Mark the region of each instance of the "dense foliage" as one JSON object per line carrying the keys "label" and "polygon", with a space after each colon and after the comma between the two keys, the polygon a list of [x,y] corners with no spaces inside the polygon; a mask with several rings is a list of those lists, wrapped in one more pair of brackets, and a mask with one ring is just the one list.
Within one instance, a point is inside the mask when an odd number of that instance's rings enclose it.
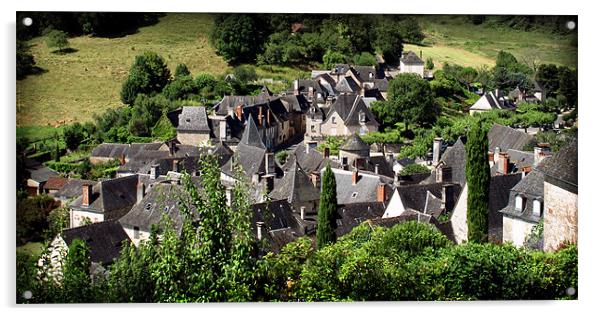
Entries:
{"label": "dense foliage", "polygon": [[321,180],[321,184],[320,201],[318,213],[318,219],[316,235],[317,241],[317,247],[321,248],[333,243],[336,241],[336,232],[335,232],[337,225],[336,221],[337,217],[337,193],[335,176],[329,164],[327,165]]}
{"label": "dense foliage", "polygon": [[490,170],[488,160],[488,146],[487,131],[479,119],[471,128],[468,134],[466,146],[466,179],[468,187],[467,212],[468,236],[469,241],[480,243],[487,242],[488,238],[489,224],[489,206],[488,208],[489,194]]}
{"label": "dense foliage", "polygon": [[40,241],[44,239],[44,231],[49,228],[47,218],[55,206],[54,198],[44,194],[42,195],[37,195],[31,198],[23,197],[19,197],[17,200],[16,217],[16,223],[17,245],[22,245],[30,241]]}
{"label": "dense foliage", "polygon": [[161,92],[168,83],[170,79],[170,72],[163,58],[155,53],[151,52],[146,52],[141,55],[136,56],[135,60],[129,71],[129,76],[123,84],[121,94],[121,99],[124,104],[132,105],[138,94],[144,94],[148,95]]}

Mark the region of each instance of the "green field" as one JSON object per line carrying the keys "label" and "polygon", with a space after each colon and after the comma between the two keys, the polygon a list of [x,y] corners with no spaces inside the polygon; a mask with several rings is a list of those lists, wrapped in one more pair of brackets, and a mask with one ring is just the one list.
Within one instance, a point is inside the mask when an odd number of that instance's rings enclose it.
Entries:
{"label": "green field", "polygon": [[30,242],[26,244],[18,247],[16,249],[17,252],[22,252],[30,255],[36,258],[40,256],[43,250],[43,244],[39,242]]}
{"label": "green field", "polygon": [[[51,127],[76,122],[90,121],[93,114],[99,114],[110,108],[123,106],[119,95],[121,86],[136,55],[148,50],[154,51],[164,57],[173,72],[178,63],[185,63],[194,75],[205,72],[217,75],[231,70],[227,63],[217,54],[209,42],[208,36],[213,20],[209,14],[167,14],[155,25],[140,28],[137,33],[118,38],[75,37],[70,39],[70,46],[76,51],[68,54],[57,54],[48,49],[42,36],[31,40],[31,49],[38,66],[47,71],[39,75],[31,75],[17,82],[17,125],[19,134],[27,134],[34,138],[48,136],[55,131]],[[425,40],[426,46],[405,45],[405,49],[423,53],[423,58],[432,57],[438,67],[445,61],[467,66],[493,65],[497,52],[503,49],[511,52],[520,59],[535,53],[545,62],[576,66],[576,47],[570,45],[572,38],[533,32],[514,31],[507,28],[497,29],[476,26],[458,18],[420,16],[419,19],[427,36]],[[259,78],[271,78],[278,82],[268,85],[274,92],[289,87],[289,82],[294,78],[308,76],[311,67],[295,68],[275,66],[257,67]],[[36,131],[40,126],[45,129]]]}
{"label": "green field", "polygon": [[520,62],[535,59],[543,63],[551,63],[573,67],[577,67],[577,57],[576,36],[565,36],[555,35],[538,31],[532,31],[528,32],[515,30],[505,27],[496,28],[472,24],[463,16],[419,16],[418,19],[426,36],[423,42],[426,46],[404,45],[404,49],[415,51],[418,55],[421,50],[424,59],[431,57],[436,66],[440,66],[445,62],[474,67],[482,65],[493,66],[497,55],[500,50],[505,50],[515,55]]}

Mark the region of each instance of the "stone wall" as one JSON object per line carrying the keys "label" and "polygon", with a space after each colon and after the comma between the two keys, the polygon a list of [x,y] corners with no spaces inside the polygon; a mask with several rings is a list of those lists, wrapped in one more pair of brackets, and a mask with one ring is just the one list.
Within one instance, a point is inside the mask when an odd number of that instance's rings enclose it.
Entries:
{"label": "stone wall", "polygon": [[187,145],[198,146],[202,143],[209,141],[209,134],[207,133],[190,133],[178,131],[177,134],[177,140],[182,144]]}
{"label": "stone wall", "polygon": [[455,243],[461,243],[467,240],[468,236],[467,215],[467,191],[468,185],[465,185],[459,197],[455,207],[451,218],[451,222],[454,235]]}
{"label": "stone wall", "polygon": [[563,189],[548,182],[544,182],[544,230],[543,234],[544,246],[544,251],[556,251],[560,245],[564,243],[572,243],[577,244],[577,237],[578,195]]}
{"label": "stone wall", "polygon": [[526,238],[531,232],[532,228],[537,224],[529,223],[517,218],[513,218],[508,216],[504,216],[503,221],[503,241],[512,243],[516,246],[523,246]]}
{"label": "stone wall", "polygon": [[81,226],[85,218],[89,218],[93,224],[94,223],[105,221],[104,220],[104,216],[105,215],[92,212],[83,211],[79,210],[70,210],[70,228],[73,228]]}

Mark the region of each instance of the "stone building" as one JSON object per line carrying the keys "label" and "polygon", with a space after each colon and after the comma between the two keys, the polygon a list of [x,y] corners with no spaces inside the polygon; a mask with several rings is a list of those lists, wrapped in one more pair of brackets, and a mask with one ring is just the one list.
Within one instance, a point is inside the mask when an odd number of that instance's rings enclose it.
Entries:
{"label": "stone building", "polygon": [[399,68],[401,73],[413,73],[419,75],[422,79],[424,76],[424,61],[419,57],[412,51],[402,52],[400,59],[400,64]]}
{"label": "stone building", "polygon": [[186,145],[199,146],[208,142],[210,138],[210,133],[211,131],[209,126],[205,106],[184,106],[181,111],[178,118],[178,124],[176,128],[177,134],[177,140],[182,144]]}

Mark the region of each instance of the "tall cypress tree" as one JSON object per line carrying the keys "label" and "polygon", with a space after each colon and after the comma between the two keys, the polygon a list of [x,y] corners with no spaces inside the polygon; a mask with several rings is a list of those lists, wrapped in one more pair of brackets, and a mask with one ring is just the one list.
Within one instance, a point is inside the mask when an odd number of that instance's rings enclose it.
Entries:
{"label": "tall cypress tree", "polygon": [[320,204],[318,214],[317,239],[317,247],[321,248],[329,244],[336,242],[336,235],[335,231],[337,226],[336,223],[337,208],[336,191],[336,179],[329,164],[327,166],[323,176],[320,198]]}
{"label": "tall cypress tree", "polygon": [[480,119],[471,128],[468,134],[467,144],[466,149],[467,153],[466,172],[466,177],[468,188],[467,213],[468,235],[468,240],[474,242],[482,243],[488,241],[488,205],[490,174],[490,169],[488,161],[488,143],[487,134]]}

